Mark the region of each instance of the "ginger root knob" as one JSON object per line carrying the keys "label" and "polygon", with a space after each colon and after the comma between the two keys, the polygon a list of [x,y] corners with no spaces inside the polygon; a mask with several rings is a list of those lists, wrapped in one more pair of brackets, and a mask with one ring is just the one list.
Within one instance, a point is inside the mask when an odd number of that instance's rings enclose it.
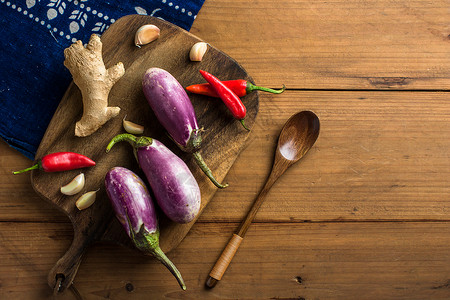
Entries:
{"label": "ginger root knob", "polygon": [[108,107],[108,95],[113,85],[124,75],[125,71],[123,64],[120,62],[110,68],[106,69],[102,57],[102,43],[98,35],[94,34],[90,38],[90,40],[85,49],[81,41],[76,42],[64,50],[65,59],[64,64],[72,74],[73,80],[80,90],[82,95],[83,109],[83,114],[80,120],[76,123],[75,130],[75,136],[84,137],[90,135],[96,131],[110,119],[118,115],[120,111],[120,107]]}

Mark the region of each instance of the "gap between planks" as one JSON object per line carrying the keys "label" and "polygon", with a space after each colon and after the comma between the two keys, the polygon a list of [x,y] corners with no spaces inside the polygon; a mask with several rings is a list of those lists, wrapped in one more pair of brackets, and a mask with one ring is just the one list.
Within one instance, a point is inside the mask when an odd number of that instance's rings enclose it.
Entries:
{"label": "gap between planks", "polygon": [[[382,89],[378,88],[368,89],[351,89],[329,88],[322,88],[324,89],[316,88],[290,88],[286,86],[285,91],[295,91],[299,92],[303,91],[314,92],[408,92],[427,93],[434,92],[439,93],[446,92],[450,92],[450,89],[400,89],[388,88]],[[279,89],[279,87],[269,87],[275,89]]]}
{"label": "gap between planks", "polygon": [[[253,221],[252,224],[302,224],[306,223],[311,224],[330,224],[334,223],[338,224],[353,223],[449,223],[450,219],[404,219],[400,220],[392,219],[366,219],[364,220],[291,220],[287,221],[283,220],[257,221]],[[5,224],[9,223],[16,224],[27,224],[31,223],[44,224],[70,224],[70,221],[51,221],[29,220],[0,220],[0,224]],[[240,224],[240,222],[223,220],[214,222],[215,221],[205,221],[199,220],[195,223],[202,224]]]}

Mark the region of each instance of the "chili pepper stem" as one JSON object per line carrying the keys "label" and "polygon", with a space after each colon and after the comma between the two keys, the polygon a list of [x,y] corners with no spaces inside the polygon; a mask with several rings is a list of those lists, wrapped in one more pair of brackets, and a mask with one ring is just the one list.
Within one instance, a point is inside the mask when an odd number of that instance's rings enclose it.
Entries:
{"label": "chili pepper stem", "polygon": [[31,170],[40,169],[40,164],[38,163],[28,168],[18,171],[14,171],[13,173],[14,175],[30,171]]}
{"label": "chili pepper stem", "polygon": [[248,131],[250,131],[250,130],[245,124],[244,119],[240,119],[242,120],[239,120],[243,127]]}
{"label": "chili pepper stem", "polygon": [[269,88],[253,85],[252,83],[248,82],[247,81],[247,86],[246,91],[247,89],[247,94],[248,94],[253,91],[256,90],[272,93],[276,94],[280,94],[280,93],[284,92],[285,88],[285,87],[284,83],[282,88],[277,90]]}
{"label": "chili pepper stem", "polygon": [[227,184],[222,184],[217,181],[213,175],[212,172],[206,164],[203,159],[200,153],[198,151],[192,153],[194,157],[197,164],[200,168],[207,176],[213,183],[215,186],[222,189],[227,187],[229,185]]}

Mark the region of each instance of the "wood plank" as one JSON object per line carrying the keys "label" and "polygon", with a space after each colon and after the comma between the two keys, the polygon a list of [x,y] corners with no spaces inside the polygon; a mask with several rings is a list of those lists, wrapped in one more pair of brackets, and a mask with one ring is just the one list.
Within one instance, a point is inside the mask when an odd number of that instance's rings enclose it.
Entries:
{"label": "wood plank", "polygon": [[[346,90],[450,90],[450,62],[448,22],[450,15],[447,1],[301,1],[244,1],[218,0],[207,1],[197,17],[191,32],[236,59],[260,85],[279,87],[284,82],[290,90],[279,96],[261,94],[259,115],[247,146],[226,178],[231,187],[217,193],[187,237],[169,256],[181,270],[188,286],[188,292],[181,292],[171,274],[153,258],[146,258],[131,250],[105,243],[99,244],[88,250],[74,283],[84,299],[110,298],[115,299],[181,298],[192,299],[450,299],[450,293],[450,220],[449,215],[450,117],[447,92],[419,92],[317,91],[323,89]],[[47,284],[47,274],[72,242],[72,226],[65,217],[38,197],[31,188],[29,176],[12,176],[10,171],[28,166],[30,162],[0,141],[0,295],[0,299],[53,299]],[[274,187],[223,279],[213,291],[202,288],[207,274],[258,192],[269,172],[277,135],[285,120],[295,111],[310,109],[318,114],[322,123],[322,131],[316,146],[297,167],[293,167]],[[76,299],[69,290],[61,299]],[[293,89],[312,89],[316,91],[293,91]]]}
{"label": "wood plank", "polygon": [[72,226],[68,223],[31,223],[9,222],[0,222],[0,298],[5,299],[9,298],[14,299],[50,299],[51,291],[47,284],[47,275],[55,263],[69,246],[72,239]]}
{"label": "wood plank", "polygon": [[8,146],[4,141],[0,139],[0,212],[0,221],[12,221],[17,220],[36,221],[38,222],[43,220],[51,222],[67,222],[68,218],[37,195],[32,186],[29,174],[13,175],[12,172],[30,167],[33,162],[14,149]]}
{"label": "wood plank", "polygon": [[296,92],[288,91],[278,96],[266,96],[261,100],[259,117],[248,147],[243,151],[226,178],[231,188],[218,192],[206,209],[202,221],[241,221],[269,174],[278,133],[286,119],[299,110],[312,110],[319,116],[321,123],[321,132],[315,145],[302,161],[292,167],[273,187],[256,218],[260,222],[274,221],[283,222],[308,220],[317,221],[344,220],[449,220],[450,200],[448,196],[450,192],[450,110],[447,93],[372,92]]}
{"label": "wood plank", "polygon": [[[109,67],[121,62],[126,72],[113,86],[107,100],[108,107],[119,107],[120,113],[93,132],[88,130],[90,123],[79,125],[78,121],[87,115],[89,120],[103,119],[86,109],[80,98],[95,87],[79,85],[89,78],[82,78],[69,86],[54,115],[37,150],[36,157],[41,158],[48,154],[63,151],[71,151],[85,155],[96,162],[95,168],[85,168],[86,184],[83,191],[97,191],[95,203],[88,209],[81,211],[74,204],[81,195],[66,196],[61,194],[60,187],[74,178],[80,170],[52,173],[34,169],[31,173],[31,182],[36,193],[57,207],[68,216],[73,224],[75,238],[70,249],[58,262],[49,277],[49,285],[55,285],[57,273],[67,278],[62,285],[62,290],[70,285],[84,250],[95,240],[102,238],[111,226],[117,223],[104,187],[105,175],[110,169],[117,166],[126,167],[143,176],[129,146],[117,147],[106,156],[105,149],[113,137],[123,132],[122,119],[126,117],[145,126],[143,135],[156,139],[164,144],[177,155],[185,161],[197,183],[201,198],[200,210],[190,222],[183,224],[170,221],[164,214],[160,214],[160,248],[167,253],[177,247],[218,189],[197,165],[193,157],[203,156],[199,164],[206,164],[217,181],[221,182],[244,146],[249,134],[232,116],[221,102],[208,100],[199,95],[193,95],[187,99],[196,118],[185,128],[177,128],[184,131],[193,129],[196,139],[188,139],[196,146],[184,153],[170,139],[147,102],[142,92],[142,76],[150,67],[162,68],[176,78],[180,87],[194,84],[203,79],[198,70],[203,68],[221,78],[242,78],[251,82],[250,77],[235,60],[213,47],[209,47],[208,54],[200,63],[194,63],[188,59],[189,49],[200,39],[168,22],[155,17],[140,15],[129,15],[119,19],[102,34],[100,47],[102,64]],[[90,73],[89,64],[82,62],[93,57],[92,53],[83,48],[80,43],[67,49],[65,65],[69,67],[76,80],[76,71]],[[135,31],[142,26],[149,23],[154,24],[161,30],[161,37],[145,47],[137,48],[134,44]],[[248,128],[252,128],[258,112],[258,93],[248,95],[246,120]],[[170,119],[169,126],[176,123],[175,108],[181,110],[180,106],[166,109],[163,118]],[[158,92],[164,96],[176,89],[169,85]],[[82,138],[74,136],[74,128],[87,126],[80,131]],[[190,148],[190,142],[177,140],[181,147]],[[116,235],[114,231],[109,231],[115,240],[123,239],[125,235]],[[192,117],[181,114],[177,117],[184,120]],[[179,180],[184,180],[180,174],[175,174]],[[159,172],[161,177],[172,176]],[[91,37],[90,46],[95,45]],[[170,195],[170,187],[166,192]],[[149,171],[154,175],[158,172]]]}
{"label": "wood plank", "polygon": [[[204,222],[239,222],[244,216],[268,175],[272,162],[277,136],[285,120],[292,114],[301,110],[312,110],[317,113],[321,121],[321,132],[315,146],[299,164],[292,167],[274,186],[256,218],[257,222],[323,221],[338,220],[449,220],[450,201],[448,197],[450,193],[450,109],[448,105],[448,95],[444,92],[300,92],[288,91],[280,95],[261,95],[260,113],[247,145],[236,161],[225,180],[230,184],[229,188],[217,192],[199,219]],[[0,203],[0,220],[66,221],[65,217],[47,207],[28,185],[28,175],[16,176],[9,175],[11,169],[24,167],[29,163],[3,144],[0,156],[4,163],[0,164],[4,189]]]}
{"label": "wood plank", "polygon": [[[153,258],[147,258],[134,251],[106,243],[98,244],[86,254],[74,282],[75,286],[84,299],[110,298],[115,299],[146,299],[151,295],[155,299],[167,298],[186,299],[359,299],[448,299],[450,295],[450,255],[448,248],[450,241],[450,222],[416,223],[351,222],[349,223],[255,224],[250,229],[231,265],[221,282],[212,290],[205,290],[203,284],[209,270],[237,224],[196,224],[186,238],[169,256],[182,272],[188,288],[186,292],[181,291],[170,273]],[[54,223],[2,223],[0,225],[0,297],[15,299],[51,299],[50,290],[46,284],[46,276],[54,261],[70,245],[71,226]],[[74,299],[72,292],[68,291],[62,299]]]}
{"label": "wood plank", "polygon": [[324,89],[450,89],[450,62],[448,22],[450,16],[447,0],[431,1],[346,1],[342,0],[330,1],[302,1],[282,0],[278,1],[264,0],[255,2],[227,0],[205,2],[194,23],[191,32],[229,54],[242,64],[259,85],[279,86],[284,83],[289,88]]}

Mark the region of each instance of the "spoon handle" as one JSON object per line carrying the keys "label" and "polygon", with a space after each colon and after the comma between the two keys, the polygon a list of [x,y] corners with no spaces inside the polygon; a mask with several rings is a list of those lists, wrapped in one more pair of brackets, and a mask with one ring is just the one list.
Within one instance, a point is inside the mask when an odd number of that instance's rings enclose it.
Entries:
{"label": "spoon handle", "polygon": [[237,234],[235,233],[229,241],[222,253],[209,274],[209,276],[205,284],[207,287],[212,288],[220,281],[241,243],[250,225],[254,219],[258,210],[261,206],[268,192],[278,177],[274,174],[273,169],[263,188],[260,192],[258,196],[255,200],[245,219],[241,224]]}
{"label": "spoon handle", "polygon": [[242,222],[239,228],[237,235],[244,237],[250,225],[253,221],[258,211],[265,199],[267,194],[279,176],[275,176],[275,173],[273,168],[264,186],[257,197],[254,201],[244,220]]}
{"label": "spoon handle", "polygon": [[205,285],[210,288],[214,287],[222,277],[241,243],[250,225],[254,219],[266,196],[272,186],[279,177],[292,165],[302,158],[311,148],[318,136],[320,127],[318,118],[313,112],[303,111],[292,116],[285,124],[280,134],[274,161],[270,174],[264,186],[255,200],[245,219],[241,224],[237,233],[232,237],[210,273]]}
{"label": "spoon handle", "polygon": [[244,238],[236,234],[233,234],[232,238],[231,238],[226,246],[222,252],[222,253],[209,274],[208,278],[205,284],[208,288],[213,288],[222,277],[231,262],[231,261],[240,245],[243,239]]}

